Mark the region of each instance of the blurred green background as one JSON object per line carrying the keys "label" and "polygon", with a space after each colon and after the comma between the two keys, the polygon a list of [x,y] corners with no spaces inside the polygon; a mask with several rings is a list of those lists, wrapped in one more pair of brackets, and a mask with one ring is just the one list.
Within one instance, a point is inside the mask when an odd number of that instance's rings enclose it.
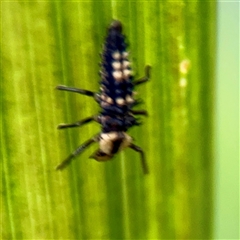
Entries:
{"label": "blurred green background", "polygon": [[216,89],[216,122],[215,126],[216,138],[215,152],[216,156],[215,167],[215,239],[239,239],[239,153],[239,65],[239,2],[222,1],[218,1],[217,8],[217,66]]}
{"label": "blurred green background", "polygon": [[[195,238],[238,239],[239,223],[239,167],[238,162],[239,140],[239,104],[238,94],[239,88],[239,3],[207,1],[181,1],[76,1],[70,2],[50,1],[16,2],[2,1],[1,5],[2,21],[2,61],[1,82],[2,118],[1,145],[3,164],[3,192],[1,228],[3,239],[44,239],[89,238],[186,239]],[[128,150],[116,157],[114,161],[101,165],[87,159],[94,148],[90,148],[63,172],[57,173],[53,170],[55,165],[79,144],[98,131],[98,125],[92,124],[80,129],[57,131],[56,127],[59,122],[71,122],[88,116],[96,112],[98,107],[88,98],[53,90],[58,83],[89,89],[98,89],[98,56],[106,28],[113,16],[124,21],[124,30],[130,43],[130,50],[137,76],[142,76],[144,64],[152,64],[153,70],[150,83],[138,88],[139,96],[144,98],[145,103],[142,108],[147,108],[150,114],[141,127],[130,131],[138,144],[146,150],[151,171],[150,176],[143,176],[137,155]],[[179,63],[185,63],[185,72],[179,71]],[[214,140],[212,132],[212,122],[213,112],[215,117],[214,126]],[[215,156],[214,161],[211,147],[213,139]],[[187,63],[190,58],[190,69]]]}

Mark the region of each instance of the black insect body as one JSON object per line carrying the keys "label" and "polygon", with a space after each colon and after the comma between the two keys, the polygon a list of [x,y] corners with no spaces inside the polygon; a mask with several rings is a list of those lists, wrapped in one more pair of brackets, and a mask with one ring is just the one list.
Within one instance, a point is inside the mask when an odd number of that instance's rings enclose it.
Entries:
{"label": "black insect body", "polygon": [[93,121],[100,123],[102,127],[101,132],[85,142],[81,145],[61,163],[55,168],[58,170],[65,168],[71,161],[75,157],[81,153],[94,142],[99,142],[99,149],[89,157],[99,161],[103,161],[110,160],[115,154],[128,147],[133,149],[141,154],[141,160],[144,173],[148,173],[148,170],[143,150],[139,147],[133,144],[133,139],[126,132],[131,126],[140,125],[134,115],[147,115],[146,110],[133,110],[133,107],[138,104],[133,95],[133,87],[149,80],[150,65],[145,67],[145,77],[134,81],[131,70],[130,63],[128,59],[128,53],[126,49],[125,37],[122,33],[122,23],[114,19],[108,30],[108,34],[106,38],[102,55],[101,72],[100,70],[101,80],[100,92],[97,93],[86,90],[63,86],[56,86],[58,90],[70,91],[93,97],[97,101],[101,108],[100,113],[71,124],[60,124],[58,127],[59,129],[82,126],[84,124]]}

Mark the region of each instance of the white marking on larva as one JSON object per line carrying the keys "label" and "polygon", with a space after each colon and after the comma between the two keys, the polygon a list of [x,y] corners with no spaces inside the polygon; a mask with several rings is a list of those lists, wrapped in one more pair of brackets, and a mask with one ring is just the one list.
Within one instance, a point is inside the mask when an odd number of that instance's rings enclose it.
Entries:
{"label": "white marking on larva", "polygon": [[131,137],[127,134],[123,132],[122,131],[120,135],[119,133],[121,132],[110,132],[108,133],[101,133],[100,139],[99,146],[102,152],[103,152],[109,155],[112,155],[113,145],[114,141],[118,140],[122,140],[122,142],[119,148],[119,152],[120,151],[128,147],[129,147],[132,142],[132,137]]}
{"label": "white marking on larva", "polygon": [[179,65],[179,69],[180,73],[185,74],[187,74],[189,70],[190,66],[190,60],[186,59],[185,59],[181,61]]}
{"label": "white marking on larva", "polygon": [[121,71],[115,70],[117,71],[113,71],[113,73],[112,73],[114,78],[116,79],[114,80],[121,81],[123,79],[123,75]]}
{"label": "white marking on larva", "polygon": [[126,98],[127,103],[133,103],[134,101],[134,99],[129,95],[127,95]]}
{"label": "white marking on larva", "polygon": [[101,94],[101,99],[104,100],[106,99],[106,95],[105,94]]}
{"label": "white marking on larva", "polygon": [[109,106],[109,103],[108,103],[104,101],[101,102],[101,107],[103,108]]}
{"label": "white marking on larva", "polygon": [[106,89],[105,85],[101,84],[100,86],[100,90],[104,92]]}
{"label": "white marking on larva", "polygon": [[112,104],[113,104],[113,99],[109,97],[107,97],[106,100],[107,103]]}
{"label": "white marking on larva", "polygon": [[117,98],[116,101],[117,104],[120,105],[124,105],[125,104],[125,100],[122,98]]}
{"label": "white marking on larva", "polygon": [[128,52],[123,52],[122,55],[124,59],[128,58],[129,54]]}
{"label": "white marking on larva", "polygon": [[180,87],[185,88],[187,85],[187,79],[183,77],[181,78],[180,79],[179,83]]}
{"label": "white marking on larva", "polygon": [[118,136],[116,132],[110,132],[108,133],[101,133],[100,141],[99,143],[101,151],[102,151],[107,154],[110,155],[111,155],[112,150],[113,146],[113,142],[117,139]]}
{"label": "white marking on larva", "polygon": [[129,78],[129,75],[130,77],[132,72],[128,69],[124,69],[123,71],[123,75],[125,79]]}
{"label": "white marking on larva", "polygon": [[101,138],[104,140],[115,140],[117,138],[117,134],[114,130],[113,132],[105,133],[101,133]]}
{"label": "white marking on larva", "polygon": [[112,65],[115,70],[120,70],[121,69],[121,65],[120,61],[116,61],[112,62]]}
{"label": "white marking on larva", "polygon": [[121,59],[121,55],[120,52],[117,51],[113,53],[112,56],[115,60],[120,60]]}
{"label": "white marking on larva", "polygon": [[122,134],[124,134],[124,138],[121,145],[120,146],[119,151],[120,151],[128,147],[129,147],[132,142],[132,136],[131,138],[128,134],[124,133]]}
{"label": "white marking on larva", "polygon": [[101,151],[109,155],[111,154],[112,146],[112,141],[110,140],[101,139],[99,143],[99,144]]}
{"label": "white marking on larva", "polygon": [[124,60],[122,64],[123,65],[123,69],[125,69],[129,67],[130,66],[130,62],[125,60]]}

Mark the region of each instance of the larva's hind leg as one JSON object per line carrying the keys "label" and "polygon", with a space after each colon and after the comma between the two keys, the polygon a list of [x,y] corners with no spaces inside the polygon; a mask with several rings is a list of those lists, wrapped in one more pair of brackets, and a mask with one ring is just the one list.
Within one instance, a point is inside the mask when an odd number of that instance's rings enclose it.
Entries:
{"label": "larva's hind leg", "polygon": [[58,165],[57,165],[55,169],[57,170],[61,170],[68,166],[70,164],[74,157],[75,157],[80,154],[88,147],[93,143],[96,142],[100,141],[99,140],[99,134],[96,135],[81,145],[72,153],[62,162]]}
{"label": "larva's hind leg", "polygon": [[149,172],[147,164],[143,150],[138,146],[132,143],[129,147],[134,150],[140,153],[141,157],[141,162],[144,174],[148,174]]}

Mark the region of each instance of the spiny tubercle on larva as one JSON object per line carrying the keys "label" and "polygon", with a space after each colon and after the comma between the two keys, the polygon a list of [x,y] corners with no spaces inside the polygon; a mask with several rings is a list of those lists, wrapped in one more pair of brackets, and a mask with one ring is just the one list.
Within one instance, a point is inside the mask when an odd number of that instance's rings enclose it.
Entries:
{"label": "spiny tubercle on larva", "polygon": [[128,109],[134,102],[133,94],[132,91],[133,91],[131,63],[128,58],[129,54],[127,50],[127,46],[125,42],[125,37],[122,33],[122,28],[119,23],[115,23],[115,25],[109,27],[107,36],[103,47],[101,67],[101,90],[100,94],[105,97],[101,97],[103,103],[100,104],[106,114],[115,112],[118,114],[125,114]]}

